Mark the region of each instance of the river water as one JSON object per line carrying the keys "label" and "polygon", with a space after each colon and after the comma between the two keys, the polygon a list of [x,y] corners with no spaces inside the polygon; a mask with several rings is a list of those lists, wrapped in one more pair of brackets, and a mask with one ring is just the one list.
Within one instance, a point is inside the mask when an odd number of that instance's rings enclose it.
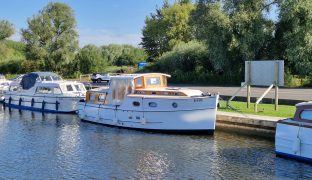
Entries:
{"label": "river water", "polygon": [[76,115],[44,114],[31,112],[5,109],[0,111],[0,179],[312,179],[312,165],[275,157],[274,150],[274,142],[263,138],[251,137],[219,131],[215,132],[214,136],[176,135],[143,132],[103,126],[80,121]]}

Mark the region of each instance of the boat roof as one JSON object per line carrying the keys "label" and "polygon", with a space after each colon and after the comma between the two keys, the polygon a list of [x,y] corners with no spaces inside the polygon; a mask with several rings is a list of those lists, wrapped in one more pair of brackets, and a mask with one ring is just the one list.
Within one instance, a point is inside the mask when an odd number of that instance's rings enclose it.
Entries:
{"label": "boat roof", "polygon": [[36,72],[32,72],[28,74],[37,74],[39,76],[59,76],[59,75],[53,72],[49,72],[40,71]]}
{"label": "boat roof", "polygon": [[312,101],[307,101],[309,102],[302,102],[295,105],[297,107],[308,105],[312,105]]}
{"label": "boat roof", "polygon": [[163,73],[139,73],[137,74],[122,74],[114,76],[111,76],[111,79],[133,79],[144,76],[151,76],[155,75],[159,76],[162,75],[167,77],[171,77],[171,75]]}

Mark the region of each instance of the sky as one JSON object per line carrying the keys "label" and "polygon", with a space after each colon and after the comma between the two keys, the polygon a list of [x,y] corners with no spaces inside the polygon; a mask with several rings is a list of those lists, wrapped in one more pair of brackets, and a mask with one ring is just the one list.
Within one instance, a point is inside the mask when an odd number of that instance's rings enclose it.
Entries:
{"label": "sky", "polygon": [[20,30],[23,28],[27,28],[27,19],[37,14],[45,6],[50,2],[60,2],[65,3],[71,7],[74,11],[77,23],[77,30],[79,34],[79,42],[81,47],[87,44],[103,45],[112,44],[130,44],[136,46],[138,46],[141,41],[142,34],[142,30],[146,16],[150,15],[150,13],[154,13],[156,8],[162,6],[163,0],[59,0],[55,1],[47,0],[0,0],[1,5],[0,8],[0,19],[4,19],[10,21],[14,26],[17,32],[10,38],[14,40],[21,40]]}

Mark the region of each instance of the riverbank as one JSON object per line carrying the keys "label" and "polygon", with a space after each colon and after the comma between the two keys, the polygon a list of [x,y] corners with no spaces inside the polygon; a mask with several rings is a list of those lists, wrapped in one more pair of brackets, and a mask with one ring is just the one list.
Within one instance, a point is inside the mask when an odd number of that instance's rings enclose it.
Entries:
{"label": "riverbank", "polygon": [[261,116],[257,115],[255,115],[238,113],[230,112],[218,111],[217,114],[216,126],[216,130],[225,130],[230,132],[234,132],[242,134],[252,135],[271,138],[274,138],[275,134],[275,130],[277,121],[281,119],[286,119],[282,117]]}

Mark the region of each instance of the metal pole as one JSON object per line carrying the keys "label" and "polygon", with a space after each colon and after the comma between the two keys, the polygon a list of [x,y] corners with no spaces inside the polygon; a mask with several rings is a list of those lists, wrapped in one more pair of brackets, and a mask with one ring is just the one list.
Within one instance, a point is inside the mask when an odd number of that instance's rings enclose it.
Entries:
{"label": "metal pole", "polygon": [[279,63],[277,60],[275,63],[275,111],[278,111],[278,93],[279,77]]}
{"label": "metal pole", "polygon": [[250,106],[251,89],[251,61],[248,61],[248,73],[247,88],[247,108],[251,107]]}
{"label": "metal pole", "polygon": [[278,111],[278,98],[279,100],[278,95],[278,85],[275,85],[275,111]]}

